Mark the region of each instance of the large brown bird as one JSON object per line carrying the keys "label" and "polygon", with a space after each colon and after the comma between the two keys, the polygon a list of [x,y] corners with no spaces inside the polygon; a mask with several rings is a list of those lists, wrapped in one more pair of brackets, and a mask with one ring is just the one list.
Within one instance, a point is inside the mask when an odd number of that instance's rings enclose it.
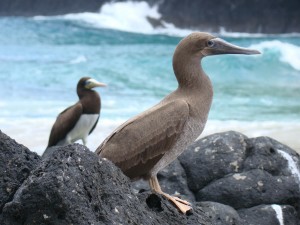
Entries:
{"label": "large brown bird", "polygon": [[206,33],[195,32],[189,35],[178,44],[173,57],[173,69],[179,85],[177,89],[164,98],[161,102],[144,112],[129,120],[119,127],[100,145],[96,151],[101,157],[109,159],[119,167],[131,179],[138,179],[142,178],[148,180],[152,190],[165,196],[170,200],[184,213],[191,209],[188,202],[182,200],[164,193],[161,189],[157,179],[157,173],[166,166],[178,157],[202,132],[206,123],[212,100],[213,94],[213,90],[211,82],[209,78],[202,69],[200,62],[203,57],[211,55],[226,54],[259,54],[259,51],[239,47],[228,43],[221,39]]}
{"label": "large brown bird", "polygon": [[84,77],[79,80],[77,87],[77,92],[79,99],[77,103],[69,107],[59,114],[53,126],[51,131],[47,148],[52,146],[61,145],[65,145],[73,143],[78,140],[81,139],[84,145],[86,145],[86,139],[89,134],[93,131],[97,124],[100,114],[101,102],[99,94],[91,88],[98,87],[102,87],[107,86],[103,83],[101,83],[89,77]]}

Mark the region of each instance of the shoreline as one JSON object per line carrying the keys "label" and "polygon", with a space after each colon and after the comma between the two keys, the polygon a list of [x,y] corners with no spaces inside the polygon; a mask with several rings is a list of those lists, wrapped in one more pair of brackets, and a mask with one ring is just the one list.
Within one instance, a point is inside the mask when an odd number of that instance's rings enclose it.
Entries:
{"label": "shoreline", "polygon": [[[242,121],[219,121],[209,120],[203,132],[199,138],[201,138],[213,134],[231,130],[239,132],[250,138],[261,136],[268,136],[286,145],[300,153],[300,139],[298,138],[300,135],[300,122],[285,122],[263,121],[248,122]],[[0,121],[1,126],[0,130],[21,144],[40,155],[43,153],[46,148],[50,131],[55,119],[41,118],[21,119],[10,121],[1,118]],[[93,152],[111,132],[125,121],[121,119],[117,120],[100,119],[98,125],[92,134],[88,138],[87,147]],[[81,141],[77,142],[81,144]]]}

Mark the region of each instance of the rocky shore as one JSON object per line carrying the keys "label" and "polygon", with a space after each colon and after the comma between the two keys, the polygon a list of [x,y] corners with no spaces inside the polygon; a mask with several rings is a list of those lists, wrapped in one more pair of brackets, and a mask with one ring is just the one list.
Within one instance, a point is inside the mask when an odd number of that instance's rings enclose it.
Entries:
{"label": "rocky shore", "polygon": [[53,148],[42,157],[16,142],[0,131],[0,210],[0,224],[7,225],[30,224],[158,224],[185,224],[242,225],[246,224],[265,225],[275,224],[296,225],[300,224],[300,182],[299,178],[300,159],[298,154],[288,147],[268,137],[248,138],[243,134],[231,131],[223,133],[217,133],[201,139],[192,144],[179,158],[161,172],[158,177],[164,191],[191,201],[193,205],[193,213],[188,215],[181,215],[174,206],[160,195],[151,192],[147,184],[143,181],[131,182],[120,170],[107,160],[100,158],[84,146],[77,144]]}
{"label": "rocky shore", "polygon": [[[212,0],[208,1],[204,0],[191,0],[187,1],[177,0],[169,0],[165,1],[157,0],[144,0],[151,5],[157,4],[159,6],[158,11],[162,15],[161,20],[171,23],[180,28],[186,28],[212,32],[218,32],[222,28],[230,32],[267,33],[285,33],[300,32],[300,2],[296,0],[275,0],[271,1],[267,0],[236,0],[224,1]],[[91,0],[87,1],[81,0],[28,0],[24,1],[20,0],[2,0],[0,3],[0,16],[13,16],[58,15],[70,13],[89,12],[98,12],[102,5],[107,2],[118,2],[110,0]],[[148,19],[154,24],[160,24],[161,23],[150,18]]]}

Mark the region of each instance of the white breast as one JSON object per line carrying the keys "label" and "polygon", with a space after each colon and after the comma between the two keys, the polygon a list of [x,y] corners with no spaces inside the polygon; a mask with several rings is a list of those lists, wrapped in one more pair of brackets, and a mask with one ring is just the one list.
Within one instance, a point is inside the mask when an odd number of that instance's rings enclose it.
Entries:
{"label": "white breast", "polygon": [[84,143],[90,131],[96,122],[99,117],[99,114],[84,114],[80,116],[80,118],[73,129],[68,133],[64,141],[65,141],[66,144],[73,143],[78,140],[81,139],[82,139]]}

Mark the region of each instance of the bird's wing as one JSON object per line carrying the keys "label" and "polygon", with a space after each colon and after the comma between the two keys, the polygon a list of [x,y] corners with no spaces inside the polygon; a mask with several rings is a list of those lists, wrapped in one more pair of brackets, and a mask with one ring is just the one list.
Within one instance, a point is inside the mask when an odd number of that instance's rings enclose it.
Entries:
{"label": "bird's wing", "polygon": [[69,107],[59,114],[52,128],[49,139],[48,146],[49,147],[56,145],[60,140],[64,139],[66,134],[73,129],[82,114],[83,108],[82,110],[82,106],[79,102],[74,105]]}
{"label": "bird's wing", "polygon": [[[124,171],[126,175],[126,170],[130,170],[130,168],[137,167],[142,164],[150,166],[149,168],[159,160],[172,146],[175,143],[178,136],[182,131],[185,123],[189,115],[189,106],[187,102],[183,100],[173,100],[175,101],[157,105],[134,118],[126,122],[118,128],[100,145],[96,151],[97,154],[112,161]],[[148,164],[151,160],[156,162]]]}

